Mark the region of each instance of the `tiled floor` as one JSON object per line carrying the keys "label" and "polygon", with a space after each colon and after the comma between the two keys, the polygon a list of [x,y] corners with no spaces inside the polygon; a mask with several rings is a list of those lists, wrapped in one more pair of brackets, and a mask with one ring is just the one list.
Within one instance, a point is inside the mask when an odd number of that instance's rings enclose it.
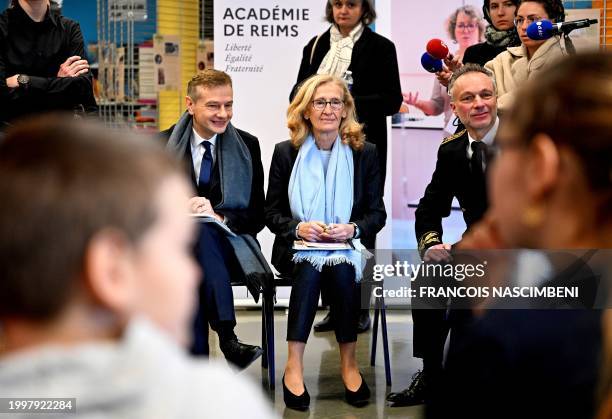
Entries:
{"label": "tiled floor", "polygon": [[[368,406],[358,409],[347,404],[343,399],[344,389],[340,375],[338,347],[333,332],[311,334],[305,353],[305,377],[306,385],[311,396],[310,411],[300,412],[286,409],[283,401],[281,380],[287,353],[286,339],[286,310],[277,310],[275,314],[276,360],[276,388],[273,394],[269,394],[277,412],[286,418],[423,418],[423,410],[421,406],[413,407],[391,408],[386,405],[385,397],[392,390],[386,386],[381,338],[379,333],[376,367],[369,366],[371,338],[371,331],[360,335],[358,339],[357,354],[361,370],[372,392],[371,402]],[[393,385],[393,390],[399,390],[409,386],[411,375],[421,367],[421,361],[412,357],[412,322],[409,310],[389,311],[387,317]],[[237,315],[238,324],[236,331],[239,338],[247,343],[260,344],[261,334],[260,310],[238,310]],[[259,382],[266,373],[259,360],[242,373]],[[220,356],[216,336],[211,334],[211,348],[212,356]],[[324,316],[324,311],[318,311],[315,322]]]}

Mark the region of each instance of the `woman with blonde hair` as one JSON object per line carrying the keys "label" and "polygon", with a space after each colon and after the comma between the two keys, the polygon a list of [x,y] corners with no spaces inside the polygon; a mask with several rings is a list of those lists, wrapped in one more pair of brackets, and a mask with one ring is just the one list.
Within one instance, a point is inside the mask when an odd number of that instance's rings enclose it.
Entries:
{"label": "woman with blonde hair", "polygon": [[[333,317],[336,337],[339,344],[342,376],[347,403],[356,406],[363,406],[369,401],[370,392],[358,369],[356,358],[357,323],[360,299],[357,284],[362,278],[362,240],[368,241],[385,225],[386,215],[380,188],[381,177],[376,149],[373,144],[365,142],[362,127],[356,120],[354,101],[344,82],[335,76],[315,75],[302,84],[288,109],[287,116],[291,139],[277,144],[274,151],[270,170],[265,212],[266,225],[276,235],[273,248],[272,263],[278,271],[293,278],[289,307],[287,339],[288,343],[288,359],[283,378],[284,401],[289,408],[304,410],[309,406],[310,398],[304,382],[303,357],[306,343],[315,315],[321,290],[325,293]],[[295,240],[319,243],[348,243],[345,250],[293,250]]]}

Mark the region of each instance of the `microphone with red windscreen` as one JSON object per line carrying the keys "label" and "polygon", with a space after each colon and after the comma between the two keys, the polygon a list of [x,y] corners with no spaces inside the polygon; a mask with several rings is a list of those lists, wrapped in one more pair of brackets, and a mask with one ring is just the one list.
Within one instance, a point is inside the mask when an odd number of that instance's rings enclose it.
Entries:
{"label": "microphone with red windscreen", "polygon": [[449,50],[446,44],[442,40],[433,38],[427,44],[426,49],[427,53],[434,57],[434,58],[442,60],[446,58],[452,59],[452,54],[449,54]]}

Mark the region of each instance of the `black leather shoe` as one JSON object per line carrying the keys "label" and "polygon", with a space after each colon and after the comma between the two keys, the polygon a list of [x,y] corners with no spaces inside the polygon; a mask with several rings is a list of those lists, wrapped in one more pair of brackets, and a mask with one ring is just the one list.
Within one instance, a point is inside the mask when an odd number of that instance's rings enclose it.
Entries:
{"label": "black leather shoe", "polygon": [[232,339],[220,342],[220,348],[224,355],[227,361],[229,361],[240,369],[245,369],[258,358],[262,355],[263,351],[262,347],[246,344],[241,342],[237,339]]}
{"label": "black leather shoe", "polygon": [[345,385],[345,398],[347,403],[355,407],[362,407],[369,403],[369,401],[371,394],[366,382],[360,372],[362,382],[360,386],[357,391],[350,391]]}
{"label": "black leather shoe", "polygon": [[364,310],[366,309],[360,311],[357,328],[357,333],[363,333],[369,330],[371,326],[371,323],[369,311],[370,310]]}
{"label": "black leather shoe", "polygon": [[427,390],[427,378],[423,371],[418,370],[413,376],[409,387],[399,392],[394,393],[390,393],[387,397],[390,407],[414,406],[415,405],[424,404]]}
{"label": "black leather shoe", "polygon": [[330,311],[328,311],[325,317],[320,321],[314,325],[314,331],[317,332],[325,332],[334,330],[334,326]]}
{"label": "black leather shoe", "polygon": [[283,374],[282,382],[283,388],[283,396],[286,407],[292,409],[300,411],[304,411],[309,409],[310,397],[304,383],[304,392],[299,396],[294,394],[286,387],[284,379],[285,375]]}

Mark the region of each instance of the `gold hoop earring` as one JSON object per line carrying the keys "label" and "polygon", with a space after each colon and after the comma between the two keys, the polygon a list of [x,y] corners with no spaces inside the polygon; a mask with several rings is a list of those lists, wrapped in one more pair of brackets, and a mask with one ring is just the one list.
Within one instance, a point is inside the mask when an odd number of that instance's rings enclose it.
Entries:
{"label": "gold hoop earring", "polygon": [[522,216],[522,220],[525,225],[529,227],[534,227],[538,226],[542,223],[544,212],[541,206],[531,205],[523,211]]}

